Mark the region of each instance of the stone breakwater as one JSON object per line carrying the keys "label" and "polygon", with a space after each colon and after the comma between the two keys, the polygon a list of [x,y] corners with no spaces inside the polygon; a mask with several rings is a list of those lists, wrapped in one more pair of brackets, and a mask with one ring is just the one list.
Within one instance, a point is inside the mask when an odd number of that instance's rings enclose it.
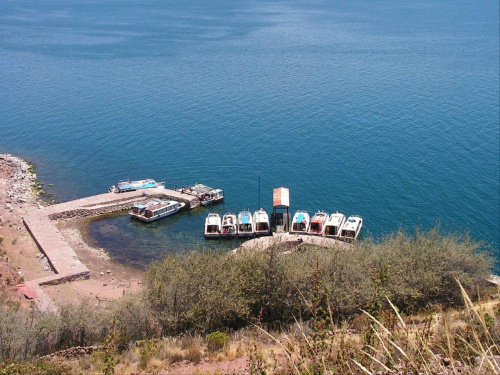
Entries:
{"label": "stone breakwater", "polygon": [[[81,279],[89,279],[90,271],[80,260],[77,255],[56,226],[57,222],[61,220],[97,216],[130,209],[134,203],[150,198],[171,199],[185,202],[187,207],[192,208],[199,206],[199,200],[193,196],[172,190],[161,188],[151,188],[153,189],[141,190],[119,194],[113,193],[107,193],[49,206],[34,210],[23,216],[23,222],[40,250],[46,257],[55,274],[28,282],[27,285],[39,294],[43,294],[41,286],[58,284]],[[147,193],[147,197],[143,197],[143,193]]]}
{"label": "stone breakwater", "polygon": [[142,201],[146,202],[147,200],[152,198],[165,199],[166,195],[156,194],[154,195],[148,195],[146,199],[130,201],[130,198],[126,198],[114,201],[111,205],[104,206],[96,208],[92,208],[92,205],[77,209],[55,213],[49,215],[49,219],[54,220],[58,220],[79,218],[94,217],[117,212],[126,211],[130,210],[134,204]]}

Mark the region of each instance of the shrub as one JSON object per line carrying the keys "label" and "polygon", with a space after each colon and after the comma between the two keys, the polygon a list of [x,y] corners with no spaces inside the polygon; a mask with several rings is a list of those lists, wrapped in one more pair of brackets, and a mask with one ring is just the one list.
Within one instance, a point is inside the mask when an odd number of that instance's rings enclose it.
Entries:
{"label": "shrub", "polygon": [[454,306],[462,303],[460,292],[456,287],[455,278],[459,280],[468,292],[474,291],[489,273],[492,263],[487,254],[479,251],[479,245],[468,237],[455,235],[443,236],[437,228],[427,233],[416,231],[412,236],[401,231],[377,242],[370,240],[363,241],[348,249],[301,246],[304,250],[283,254],[283,244],[277,244],[266,250],[241,250],[235,255],[208,252],[192,253],[184,257],[169,255],[162,261],[151,265],[145,278],[146,296],[165,333],[175,334],[187,330],[209,332],[229,328],[236,329],[254,322],[275,326],[293,322],[295,318],[309,319],[312,315],[315,306],[326,310],[327,302],[335,319],[351,318],[362,309],[374,312],[388,307],[386,296],[402,311],[406,313],[423,309],[432,305]]}
{"label": "shrub", "polygon": [[6,363],[0,364],[0,375],[65,375],[71,372],[71,368],[66,364],[60,364],[54,363],[47,361],[38,361],[33,363],[24,363],[18,362]]}
{"label": "shrub", "polygon": [[227,344],[228,340],[228,335],[225,333],[218,331],[210,333],[206,336],[208,349],[212,351],[216,351],[221,349]]}

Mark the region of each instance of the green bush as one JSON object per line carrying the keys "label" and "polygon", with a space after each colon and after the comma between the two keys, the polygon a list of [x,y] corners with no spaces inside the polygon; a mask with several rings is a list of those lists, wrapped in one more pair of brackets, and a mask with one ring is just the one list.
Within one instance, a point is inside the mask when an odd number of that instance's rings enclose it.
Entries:
{"label": "green bush", "polygon": [[189,330],[209,332],[227,328],[237,328],[257,322],[275,326],[292,322],[297,318],[310,319],[313,305],[324,309],[329,305],[336,319],[350,318],[362,309],[373,311],[388,307],[386,297],[390,298],[401,311],[406,313],[420,310],[436,304],[451,306],[462,304],[462,297],[454,279],[459,279],[471,296],[489,273],[492,265],[491,259],[483,252],[479,251],[479,245],[466,236],[442,235],[437,228],[427,233],[416,231],[412,236],[400,231],[377,242],[370,240],[363,241],[348,249],[334,249],[303,245],[303,250],[286,254],[282,252],[283,245],[276,245],[264,251],[258,250],[240,251],[235,255],[207,252],[193,253],[183,257],[169,255],[162,261],[151,265],[145,278],[146,298],[166,333],[174,334]]}
{"label": "green bush", "polygon": [[18,362],[6,363],[0,364],[0,375],[65,375],[70,373],[71,369],[68,365],[62,364],[58,364],[50,362],[42,361],[38,361],[33,363],[22,363]]}
{"label": "green bush", "polygon": [[212,351],[216,351],[221,349],[227,344],[228,340],[228,335],[225,333],[218,331],[210,333],[206,336],[208,349]]}

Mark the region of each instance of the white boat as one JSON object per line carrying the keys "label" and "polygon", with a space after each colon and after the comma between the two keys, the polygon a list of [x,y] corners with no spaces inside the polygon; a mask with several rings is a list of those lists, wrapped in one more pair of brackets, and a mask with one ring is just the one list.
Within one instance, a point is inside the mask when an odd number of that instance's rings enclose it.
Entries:
{"label": "white boat", "polygon": [[267,213],[261,207],[259,210],[254,212],[253,216],[253,220],[255,228],[255,235],[258,236],[269,235],[270,233],[270,228],[269,217]]}
{"label": "white boat", "polygon": [[166,200],[152,199],[144,203],[136,203],[133,207],[129,214],[132,218],[138,219],[145,222],[150,222],[155,221],[168,216],[172,215],[176,213],[185,206],[185,202],[170,201]]}
{"label": "white boat", "polygon": [[164,187],[164,182],[157,182],[153,179],[148,179],[132,181],[127,179],[125,180],[120,180],[116,186],[115,185],[111,186],[107,191],[115,193],[120,193],[130,191],[134,191],[140,189],[153,188],[160,187]]}
{"label": "white boat", "polygon": [[200,205],[206,206],[208,205],[222,202],[224,199],[224,191],[221,189],[215,189],[211,187],[201,184],[196,183],[194,186],[189,186],[186,190],[182,189],[182,191],[192,195],[196,195],[200,201]]}
{"label": "white boat", "polygon": [[311,235],[322,235],[325,229],[325,223],[328,218],[328,214],[323,211],[324,212],[319,212],[315,213],[310,222],[310,225],[307,233]]}
{"label": "white boat", "polygon": [[235,214],[230,212],[227,213],[223,215],[222,224],[222,230],[221,237],[227,238],[230,237],[236,237],[238,233],[237,226],[237,218]]}
{"label": "white boat", "polygon": [[308,213],[305,211],[297,210],[293,217],[292,221],[292,225],[290,231],[290,233],[295,234],[306,234],[308,230],[310,221],[310,217]]}
{"label": "white boat", "polygon": [[345,215],[337,211],[337,212],[334,213],[330,215],[325,224],[325,232],[324,230],[323,236],[327,237],[336,238],[340,236],[341,229],[346,219]]}
{"label": "white boat", "polygon": [[222,189],[213,189],[208,192],[204,194],[200,197],[200,203],[203,207],[208,205],[222,202],[224,199],[224,193]]}
{"label": "white boat", "polygon": [[251,213],[248,211],[241,211],[238,215],[238,236],[241,237],[251,237],[255,235],[255,230]]}
{"label": "white boat", "polygon": [[221,236],[222,228],[222,223],[220,215],[216,213],[209,213],[206,219],[205,220],[205,229],[204,236],[207,238],[218,238]]}
{"label": "white boat", "polygon": [[351,240],[357,239],[360,233],[363,223],[363,219],[359,216],[357,216],[353,215],[355,216],[350,216],[345,222],[342,227],[340,236],[342,239]]}

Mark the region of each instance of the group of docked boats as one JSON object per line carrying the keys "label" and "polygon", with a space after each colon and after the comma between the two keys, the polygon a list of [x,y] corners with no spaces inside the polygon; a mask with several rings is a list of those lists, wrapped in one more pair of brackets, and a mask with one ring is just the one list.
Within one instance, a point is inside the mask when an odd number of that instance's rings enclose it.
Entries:
{"label": "group of docked boats", "polygon": [[[175,214],[185,206],[185,203],[173,200],[159,199],[148,199],[142,202],[136,203],[128,213],[132,218],[140,220],[144,222],[151,222]],[[182,193],[194,195],[199,199],[201,205],[206,206],[212,204],[219,203],[224,200],[224,191],[221,189],[215,189],[205,185],[196,183],[195,185],[180,189]],[[134,180],[126,179],[118,181],[117,185],[112,186],[107,190],[112,193],[121,193],[139,190],[140,189],[159,188],[164,188],[165,184],[152,179]],[[146,197],[147,195],[144,191],[142,196]]]}
{"label": "group of docked boats", "polygon": [[268,214],[261,208],[252,214],[247,210],[242,211],[237,215],[230,212],[224,214],[222,218],[216,213],[209,213],[205,221],[205,230],[204,234],[206,238],[232,238],[236,237],[245,238],[257,236],[271,235],[270,223]]}
{"label": "group of docked boats", "polygon": [[[305,211],[298,210],[293,217],[290,229],[290,234],[303,234],[321,236],[346,240],[354,240],[358,238],[363,224],[363,219],[359,216],[351,216],[347,218],[344,214],[337,212],[330,214],[324,212],[317,212],[311,219],[309,213]],[[205,221],[205,230],[204,234],[206,238],[220,238],[249,237],[271,235],[271,230],[270,223],[268,214],[261,208],[252,214],[246,210],[242,211],[237,215],[230,212],[224,214],[222,218],[216,213],[209,213]]]}
{"label": "group of docked boats", "polygon": [[311,219],[307,211],[298,210],[293,217],[290,233],[297,234],[307,234],[347,240],[352,240],[357,239],[361,231],[363,223],[362,217],[355,215],[347,217],[344,214],[337,212],[330,214],[323,211],[315,213]]}

